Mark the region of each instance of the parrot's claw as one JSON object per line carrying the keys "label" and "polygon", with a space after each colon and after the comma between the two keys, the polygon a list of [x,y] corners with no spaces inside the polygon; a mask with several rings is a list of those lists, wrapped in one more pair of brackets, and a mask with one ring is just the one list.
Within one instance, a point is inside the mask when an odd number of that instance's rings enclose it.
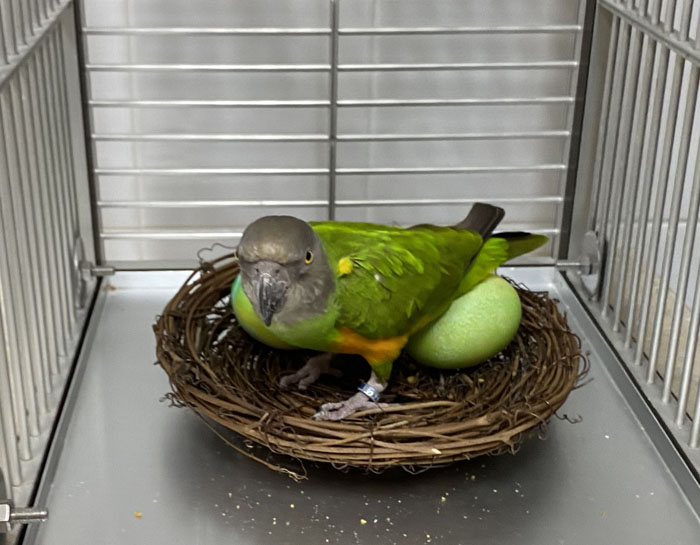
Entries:
{"label": "parrot's claw", "polygon": [[345,401],[339,402],[327,403],[321,406],[317,413],[312,417],[317,420],[329,420],[334,421],[343,419],[358,411],[372,409],[388,407],[391,404],[371,401],[364,393],[358,392]]}
{"label": "parrot's claw", "polygon": [[294,374],[283,377],[280,381],[281,388],[286,389],[296,384],[299,390],[305,390],[319,378],[323,374],[329,374],[335,376],[340,376],[341,372],[330,367],[330,362],[332,358],[332,353],[324,353],[310,358],[304,366]]}

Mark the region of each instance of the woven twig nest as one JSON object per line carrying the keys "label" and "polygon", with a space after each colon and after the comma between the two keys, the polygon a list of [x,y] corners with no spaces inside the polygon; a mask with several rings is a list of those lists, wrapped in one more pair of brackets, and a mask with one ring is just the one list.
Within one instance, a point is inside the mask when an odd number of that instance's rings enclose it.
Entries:
{"label": "woven twig nest", "polygon": [[375,471],[399,465],[411,471],[487,454],[513,453],[528,434],[546,422],[562,404],[588,368],[578,340],[546,293],[535,293],[516,286],[522,302],[523,319],[516,337],[503,352],[472,370],[442,372],[416,365],[405,354],[396,362],[390,383],[381,400],[397,404],[386,408],[360,412],[341,422],[316,421],[311,417],[322,403],[343,400],[356,391],[359,378],[367,378],[370,369],[360,358],[341,356],[339,364],[346,372],[344,379],[324,378],[304,392],[279,388],[280,377],[301,367],[311,353],[306,351],[277,351],[252,340],[239,326],[230,307],[230,287],[239,270],[233,254],[200,266],[167,305],[155,325],[158,361],[169,376],[173,391],[168,397],[176,404],[189,407],[209,422],[213,421],[243,437],[247,449],[227,440],[232,447],[278,470],[299,476],[254,448],[253,442],[276,454],[284,454],[297,459],[331,463],[338,467],[359,467]]}

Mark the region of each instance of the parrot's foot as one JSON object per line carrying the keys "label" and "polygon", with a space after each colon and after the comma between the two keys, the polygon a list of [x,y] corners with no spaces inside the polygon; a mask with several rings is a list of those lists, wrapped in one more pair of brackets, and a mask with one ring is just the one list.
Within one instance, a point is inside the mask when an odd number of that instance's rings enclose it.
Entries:
{"label": "parrot's foot", "polygon": [[294,374],[283,377],[280,382],[281,388],[286,389],[297,383],[299,390],[305,390],[319,378],[323,374],[329,374],[337,377],[341,376],[341,372],[335,369],[331,368],[330,364],[333,354],[331,353],[324,353],[310,358],[304,366]]}
{"label": "parrot's foot", "polygon": [[365,394],[358,392],[343,402],[327,403],[321,406],[318,412],[314,414],[313,418],[317,420],[329,420],[334,421],[343,419],[358,411],[363,410],[387,407],[391,404],[371,401]]}
{"label": "parrot's foot", "polygon": [[340,420],[358,411],[363,410],[388,407],[390,404],[377,402],[379,395],[385,389],[386,385],[380,382],[373,371],[369,380],[365,386],[375,396],[372,400],[367,394],[362,391],[355,394],[348,399],[342,402],[327,403],[321,406],[319,410],[313,418],[319,420]]}

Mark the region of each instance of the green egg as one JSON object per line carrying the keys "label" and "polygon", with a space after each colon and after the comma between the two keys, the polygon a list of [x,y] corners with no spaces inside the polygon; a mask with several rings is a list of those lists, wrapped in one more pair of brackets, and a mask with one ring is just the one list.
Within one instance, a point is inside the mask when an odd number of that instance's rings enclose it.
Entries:
{"label": "green egg", "polygon": [[466,294],[454,301],[446,313],[437,320],[411,337],[407,345],[407,352],[417,361],[427,366],[446,369],[456,369],[472,366],[482,362],[495,355],[508,345],[515,335],[520,324],[522,310],[519,297],[515,289],[505,280],[495,275],[483,281]]}

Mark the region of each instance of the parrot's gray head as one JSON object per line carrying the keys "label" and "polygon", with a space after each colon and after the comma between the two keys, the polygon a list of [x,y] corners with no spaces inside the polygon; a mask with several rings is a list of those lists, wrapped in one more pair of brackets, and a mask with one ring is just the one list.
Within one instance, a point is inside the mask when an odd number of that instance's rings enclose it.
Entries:
{"label": "parrot's gray head", "polygon": [[240,266],[242,287],[259,316],[268,327],[274,317],[282,323],[292,323],[324,312],[328,298],[335,288],[333,274],[319,238],[308,223],[290,216],[266,216],[251,223],[245,230],[238,247],[238,257]]}

